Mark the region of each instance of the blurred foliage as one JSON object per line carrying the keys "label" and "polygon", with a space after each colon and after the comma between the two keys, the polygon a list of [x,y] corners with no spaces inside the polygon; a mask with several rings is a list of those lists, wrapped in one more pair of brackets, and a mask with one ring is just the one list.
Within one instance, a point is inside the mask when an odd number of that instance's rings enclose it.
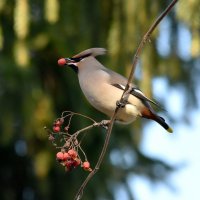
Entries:
{"label": "blurred foliage", "polygon": [[[104,64],[125,75],[129,72],[133,55],[142,37],[159,13],[165,8],[169,1],[127,0],[83,0],[78,2],[71,0],[0,0],[0,96],[1,108],[0,128],[1,134],[0,147],[1,161],[0,176],[2,185],[0,191],[0,199],[4,200],[65,199],[72,199],[79,186],[88,173],[79,170],[66,174],[60,166],[55,162],[55,155],[56,151],[47,140],[47,135],[43,129],[45,125],[51,127],[53,120],[59,116],[63,110],[70,110],[88,115],[97,120],[106,118],[87,104],[80,90],[76,76],[71,70],[57,68],[57,58],[64,56],[70,56],[83,50],[95,46],[104,47],[108,49],[109,56],[102,58]],[[200,45],[200,0],[181,0],[173,11],[167,16],[170,23],[170,51],[168,55],[162,56],[157,47],[157,39],[159,35],[159,28],[151,37],[151,43],[146,45],[139,66],[141,68],[140,87],[149,97],[152,93],[151,82],[154,77],[161,76],[167,77],[170,85],[183,85],[190,96],[186,105],[196,105],[195,86],[193,82],[193,75],[199,72],[199,68],[194,66],[199,65]],[[115,184],[124,185],[130,198],[134,198],[127,186],[126,177],[130,174],[134,173],[148,176],[153,181],[164,181],[166,176],[174,168],[163,162],[143,155],[139,148],[142,137],[142,120],[138,120],[134,125],[126,127],[115,126],[109,150],[110,154],[104,162],[99,172],[87,187],[83,199],[114,199],[113,193]],[[99,153],[104,139],[104,133],[91,129],[92,134],[88,134],[84,141],[87,154],[92,163],[96,162]],[[180,56],[177,49],[179,36],[177,31],[180,24],[184,24],[189,30],[191,35],[191,56],[188,60]],[[87,123],[83,121],[77,121],[72,123],[78,130]]]}

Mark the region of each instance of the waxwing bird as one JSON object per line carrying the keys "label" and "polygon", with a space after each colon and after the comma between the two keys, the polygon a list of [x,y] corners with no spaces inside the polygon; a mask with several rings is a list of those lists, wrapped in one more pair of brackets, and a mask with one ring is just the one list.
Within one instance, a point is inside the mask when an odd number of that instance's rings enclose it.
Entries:
{"label": "waxwing bird", "polygon": [[[84,51],[72,57],[68,58],[62,58],[58,60],[58,65],[66,65],[70,67],[77,73],[79,81],[80,86],[86,98],[92,106],[101,112],[111,117],[113,114],[116,107],[116,103],[121,97],[127,83],[127,78],[105,67],[94,57],[105,54],[106,50],[103,48],[92,48]],[[130,123],[134,121],[138,116],[156,121],[158,123],[165,129],[172,134],[173,131],[163,118],[157,115],[150,104],[158,105],[156,103],[145,96],[139,88],[137,88],[133,83],[131,86],[132,88],[129,96],[127,102],[123,108],[119,109],[118,114],[117,112],[116,120],[122,123]]]}

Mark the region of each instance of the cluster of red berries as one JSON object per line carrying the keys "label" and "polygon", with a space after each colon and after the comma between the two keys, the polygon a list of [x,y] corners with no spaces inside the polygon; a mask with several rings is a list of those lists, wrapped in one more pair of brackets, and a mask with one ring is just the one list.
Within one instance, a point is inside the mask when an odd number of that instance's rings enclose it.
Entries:
{"label": "cluster of red berries", "polygon": [[70,149],[66,152],[63,150],[57,153],[56,155],[56,159],[64,166],[65,166],[66,170],[69,171],[75,168],[80,165],[81,165],[82,168],[87,171],[92,171],[92,169],[90,167],[90,163],[88,161],[82,162],[78,155],[77,151],[74,150],[74,149]]}
{"label": "cluster of red berries", "polygon": [[[48,131],[49,135],[49,139],[52,143],[52,144],[58,148],[62,148],[61,149],[56,155],[56,159],[61,165],[65,167],[66,171],[70,171],[75,168],[79,166],[81,166],[84,170],[89,171],[93,171],[90,167],[90,163],[88,162],[85,154],[80,146],[79,142],[78,141],[77,136],[69,133],[69,120],[68,118],[68,123],[66,127],[65,125],[67,121],[67,118],[62,116],[62,117],[55,120],[53,124],[52,131]],[[78,153],[78,148],[84,155],[84,163],[81,159]]]}

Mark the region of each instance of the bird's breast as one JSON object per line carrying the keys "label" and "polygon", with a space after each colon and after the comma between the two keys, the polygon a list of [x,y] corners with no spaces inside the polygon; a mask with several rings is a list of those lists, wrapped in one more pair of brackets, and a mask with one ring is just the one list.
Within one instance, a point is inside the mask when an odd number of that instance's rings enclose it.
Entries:
{"label": "bird's breast", "polygon": [[[96,74],[96,76],[93,72],[93,76],[88,76],[88,74],[87,74],[83,77],[85,78],[79,77],[80,86],[86,98],[93,107],[94,107],[101,112],[109,116],[110,117],[112,116],[115,110],[116,106],[116,102],[121,98],[123,92],[124,91],[110,84],[107,79],[107,76],[103,74]],[[127,104],[123,109],[122,107],[119,111],[116,119],[117,119],[122,122],[129,123],[135,120],[138,115],[140,115],[140,111],[138,106],[137,105],[141,103],[131,95],[129,96],[131,96],[128,100],[133,103]],[[135,106],[134,102],[134,100],[136,104]]]}

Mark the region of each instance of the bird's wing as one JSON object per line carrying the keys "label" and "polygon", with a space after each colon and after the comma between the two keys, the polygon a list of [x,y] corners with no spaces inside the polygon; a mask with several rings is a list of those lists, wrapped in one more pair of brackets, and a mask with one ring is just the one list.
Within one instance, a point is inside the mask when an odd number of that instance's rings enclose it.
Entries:
{"label": "bird's wing", "polygon": [[[120,74],[116,73],[116,72],[111,70],[107,68],[101,69],[104,71],[108,74],[109,74],[109,83],[112,85],[117,85],[115,86],[120,85],[122,85],[122,87],[126,85],[128,81],[126,77],[125,77]],[[123,88],[119,88],[119,89],[123,89],[124,90]]]}
{"label": "bird's wing", "polygon": [[162,109],[163,109],[159,104],[145,96],[142,92],[142,91],[137,88],[133,88],[131,92],[131,94],[137,97],[142,100],[145,100],[153,104]]}
{"label": "bird's wing", "polygon": [[[131,94],[140,99],[144,101],[147,101],[155,105],[163,110],[163,109],[159,104],[145,96],[142,92],[142,91],[135,87],[133,87],[130,93]],[[125,88],[125,86],[121,84],[111,84],[114,86],[122,90],[126,89]]]}
{"label": "bird's wing", "polygon": [[[124,90],[128,80],[123,76],[109,69],[105,68],[105,71],[110,75],[110,79],[109,81],[111,85],[118,88],[122,90]],[[155,105],[161,109],[164,110],[159,104],[145,96],[144,94],[136,85],[132,84],[131,83],[132,89],[130,93],[131,94],[140,99],[143,101],[146,101],[151,103]]]}

